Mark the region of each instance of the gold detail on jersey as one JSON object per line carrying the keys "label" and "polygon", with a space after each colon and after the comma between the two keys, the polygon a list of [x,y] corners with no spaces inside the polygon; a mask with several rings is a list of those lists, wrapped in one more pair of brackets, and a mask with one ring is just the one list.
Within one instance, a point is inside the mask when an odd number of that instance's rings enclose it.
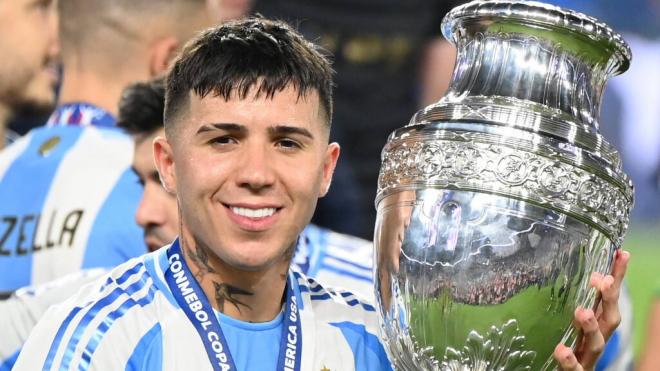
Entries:
{"label": "gold detail on jersey", "polygon": [[46,157],[60,144],[61,140],[62,139],[58,136],[53,136],[41,144],[41,145],[38,150],[38,152],[42,157]]}

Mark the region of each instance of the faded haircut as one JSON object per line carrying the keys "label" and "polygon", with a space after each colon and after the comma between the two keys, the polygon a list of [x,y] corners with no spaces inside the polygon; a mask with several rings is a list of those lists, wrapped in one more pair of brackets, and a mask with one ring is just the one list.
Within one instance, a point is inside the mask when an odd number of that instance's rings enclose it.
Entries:
{"label": "faded haircut", "polygon": [[62,46],[64,56],[77,49],[93,48],[102,49],[104,45],[99,45],[96,36],[100,30],[111,30],[122,36],[136,39],[149,30],[148,23],[159,17],[166,16],[172,20],[171,27],[176,28],[188,19],[206,8],[206,0],[58,0],[59,24],[60,41]]}
{"label": "faded haircut", "polygon": [[145,136],[152,134],[159,129],[163,128],[164,107],[165,95],[165,82],[164,78],[159,78],[148,81],[133,83],[123,90],[119,103],[117,125],[132,135]]}
{"label": "faded haircut", "polygon": [[257,18],[249,18],[226,23],[207,30],[200,34],[186,45],[167,77],[165,109],[165,129],[169,136],[179,116],[189,108],[191,92],[203,99],[209,94],[229,100],[233,94],[244,100],[251,89],[256,88],[256,96],[264,95],[270,98],[290,85],[295,88],[300,98],[315,90],[318,94],[326,123],[329,129],[332,115],[332,105],[333,71],[327,58],[318,46],[306,40],[299,33],[283,22]]}

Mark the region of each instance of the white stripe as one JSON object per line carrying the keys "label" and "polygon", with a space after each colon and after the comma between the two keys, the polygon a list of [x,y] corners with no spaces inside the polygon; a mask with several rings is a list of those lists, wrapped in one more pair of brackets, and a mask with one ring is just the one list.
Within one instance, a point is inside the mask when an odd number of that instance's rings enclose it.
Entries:
{"label": "white stripe", "polygon": [[339,247],[329,243],[325,251],[327,255],[352,262],[363,267],[369,271],[373,265],[373,248],[371,244],[357,243],[350,248]]}
{"label": "white stripe", "polygon": [[[77,370],[82,359],[82,354],[91,339],[96,333],[97,328],[109,314],[121,306],[130,298],[136,301],[148,294],[149,289],[153,287],[153,280],[149,276],[143,286],[131,296],[124,292],[117,297],[110,305],[103,307],[84,330],[82,335],[76,346],[75,352],[69,365],[69,369]],[[143,310],[135,306],[130,311],[137,309],[139,311]],[[141,273],[138,277],[142,277]]]}
{"label": "white stripe", "polygon": [[370,268],[359,268],[336,259],[334,257],[327,255],[324,259],[321,267],[321,271],[325,266],[329,266],[340,270],[345,272],[349,272],[359,276],[364,277],[371,280],[371,272]]}
{"label": "white stripe", "polygon": [[[63,159],[53,181],[42,210],[42,220],[48,220],[54,215],[52,234],[54,240],[58,241],[61,229],[67,215],[74,210],[83,210],[83,214],[76,231],[74,245],[63,247],[56,246],[33,255],[32,283],[46,282],[69,273],[80,270],[89,236],[97,214],[120,177],[131,164],[133,153],[133,141],[127,136],[103,137],[103,133],[95,128],[86,128],[77,142],[68,152]],[[40,222],[36,242],[39,246],[45,246],[50,222]],[[67,235],[65,242],[69,240]]]}
{"label": "white stripe", "polygon": [[25,136],[20,138],[11,145],[7,147],[0,152],[0,182],[5,174],[7,170],[11,165],[26,149],[30,143],[32,136],[32,131]]}
{"label": "white stripe", "polygon": [[[146,270],[144,266],[141,266],[137,273],[132,274],[123,284],[119,286],[114,283],[110,284],[101,292],[84,296],[76,295],[68,301],[74,300],[79,303],[81,300],[85,299],[89,300],[85,306],[78,312],[70,322],[62,337],[54,359],[53,366],[59,366],[62,360],[63,355],[72,336],[74,331],[82,319],[88,312],[91,306],[99,300],[100,300],[118,287],[124,289],[139,280]],[[121,270],[112,272],[111,276],[116,279],[129,268],[135,265],[127,265],[126,268]],[[103,314],[105,310],[100,313],[94,318],[104,318]]]}

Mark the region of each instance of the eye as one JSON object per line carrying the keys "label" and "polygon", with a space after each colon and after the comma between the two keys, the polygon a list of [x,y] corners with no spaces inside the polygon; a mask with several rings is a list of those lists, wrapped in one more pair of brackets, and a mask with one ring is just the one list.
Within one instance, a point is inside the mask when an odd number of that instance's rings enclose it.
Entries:
{"label": "eye", "polygon": [[223,145],[236,144],[237,140],[234,138],[230,136],[222,136],[214,138],[210,141],[211,144],[216,145]]}
{"label": "eye", "polygon": [[283,138],[279,140],[278,140],[276,144],[277,146],[287,150],[291,150],[298,149],[302,148],[302,145],[298,142],[292,139],[288,138]]}

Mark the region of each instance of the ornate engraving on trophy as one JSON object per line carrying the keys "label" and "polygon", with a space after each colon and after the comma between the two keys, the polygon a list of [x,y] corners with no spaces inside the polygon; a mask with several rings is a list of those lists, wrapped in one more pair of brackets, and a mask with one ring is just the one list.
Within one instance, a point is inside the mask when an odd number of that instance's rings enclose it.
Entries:
{"label": "ornate engraving on trophy", "polygon": [[529,174],[529,170],[527,160],[529,159],[524,159],[515,154],[507,154],[498,161],[496,174],[498,178],[503,182],[510,185],[518,185],[524,183]]}
{"label": "ornate engraving on trophy", "polygon": [[441,364],[441,371],[461,371],[522,370],[530,370],[537,353],[525,348],[525,337],[521,335],[516,320],[510,320],[498,328],[493,325],[486,336],[479,335],[476,331],[471,331],[462,349],[457,350],[450,347],[446,349],[445,357]]}

